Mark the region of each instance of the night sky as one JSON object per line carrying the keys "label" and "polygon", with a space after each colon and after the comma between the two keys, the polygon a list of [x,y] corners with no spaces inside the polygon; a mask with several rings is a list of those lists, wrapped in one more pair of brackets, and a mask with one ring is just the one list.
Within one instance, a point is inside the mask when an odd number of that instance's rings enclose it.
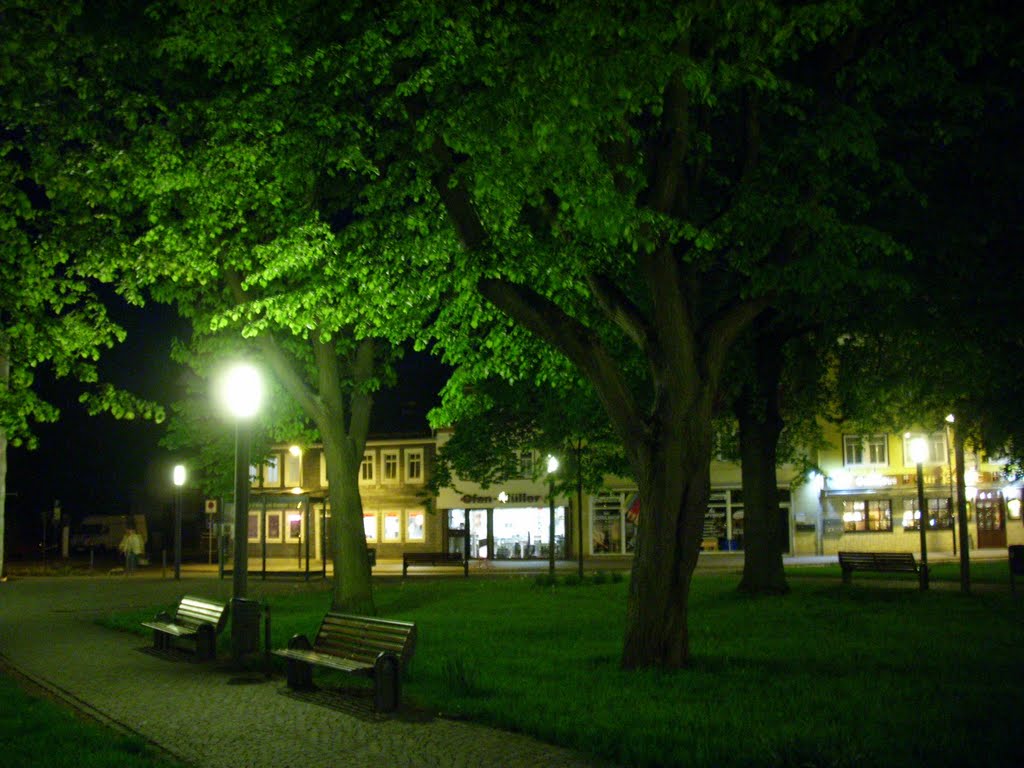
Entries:
{"label": "night sky", "polygon": [[[36,451],[11,447],[8,452],[7,497],[8,548],[12,555],[27,554],[40,540],[41,514],[60,499],[62,510],[76,522],[88,514],[155,513],[169,498],[171,454],[158,445],[166,426],[140,420],[124,422],[105,414],[91,418],[76,400],[82,388],[76,382],[55,382],[46,370],[37,379],[37,392],[62,410],[60,421],[35,427],[40,442]],[[111,315],[129,332],[125,343],[104,353],[99,365],[102,379],[166,406],[184,395],[185,369],[170,361],[171,337],[189,338],[189,327],[172,308],[152,303],[141,309],[127,306],[117,296],[108,301]],[[428,430],[425,413],[439,402],[438,393],[449,371],[434,358],[409,352],[398,367],[399,385],[375,398],[372,434],[422,433]]]}

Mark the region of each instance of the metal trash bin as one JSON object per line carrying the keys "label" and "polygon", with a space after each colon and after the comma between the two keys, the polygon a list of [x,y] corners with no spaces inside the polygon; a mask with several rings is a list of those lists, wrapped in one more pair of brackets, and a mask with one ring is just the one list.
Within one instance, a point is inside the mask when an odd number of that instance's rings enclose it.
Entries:
{"label": "metal trash bin", "polygon": [[1016,576],[1024,576],[1024,545],[1010,545],[1008,548],[1008,560],[1010,572],[1011,591],[1015,593],[1016,589]]}
{"label": "metal trash bin", "polygon": [[256,601],[243,598],[232,598],[231,603],[231,613],[232,631],[231,636],[232,656],[237,658],[243,654],[255,652],[259,647],[259,635],[261,612],[261,604]]}

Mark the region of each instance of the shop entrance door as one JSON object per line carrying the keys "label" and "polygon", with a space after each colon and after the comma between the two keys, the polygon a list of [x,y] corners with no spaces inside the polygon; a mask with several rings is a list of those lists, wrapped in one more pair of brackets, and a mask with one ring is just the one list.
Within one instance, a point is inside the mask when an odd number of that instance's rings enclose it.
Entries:
{"label": "shop entrance door", "polygon": [[978,548],[1006,548],[1007,542],[1004,508],[1002,494],[996,491],[983,491],[978,493],[975,504],[977,518]]}

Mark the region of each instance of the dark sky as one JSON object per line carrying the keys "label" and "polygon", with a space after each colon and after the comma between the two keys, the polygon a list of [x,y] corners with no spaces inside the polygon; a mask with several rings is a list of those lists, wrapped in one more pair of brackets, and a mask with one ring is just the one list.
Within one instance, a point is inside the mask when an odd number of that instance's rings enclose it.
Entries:
{"label": "dark sky", "polygon": [[[20,542],[34,542],[38,537],[40,515],[59,499],[63,510],[77,520],[88,514],[121,514],[146,511],[167,501],[158,495],[164,473],[169,481],[170,454],[158,445],[165,426],[139,420],[123,423],[106,414],[90,418],[77,401],[80,386],[72,382],[54,382],[41,374],[38,383],[40,393],[63,411],[60,422],[36,426],[40,446],[34,451],[10,448],[7,481],[7,522],[11,537],[8,545],[17,548]],[[116,297],[110,301],[111,313],[129,334],[124,344],[106,352],[100,362],[101,377],[112,383],[167,406],[184,394],[184,370],[170,361],[171,338],[176,334],[186,340],[189,326],[169,307],[151,303],[142,309],[124,306]],[[435,358],[409,352],[398,367],[399,383],[393,390],[377,394],[372,429],[375,434],[422,433],[429,429],[424,415],[438,400],[437,393],[447,377],[447,370]]]}

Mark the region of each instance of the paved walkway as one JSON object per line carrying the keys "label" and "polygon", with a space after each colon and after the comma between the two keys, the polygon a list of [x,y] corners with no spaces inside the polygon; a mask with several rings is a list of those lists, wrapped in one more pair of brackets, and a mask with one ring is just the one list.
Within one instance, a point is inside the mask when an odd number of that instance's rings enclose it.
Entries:
{"label": "paved walkway", "polygon": [[[136,734],[188,764],[205,767],[316,768],[320,766],[468,766],[487,765],[580,768],[601,765],[596,760],[519,735],[405,709],[394,717],[374,714],[371,697],[305,696],[289,692],[281,676],[266,680],[259,674],[233,672],[227,664],[199,665],[179,657],[158,657],[140,637],[101,628],[93,622],[101,612],[168,604],[187,591],[230,597],[230,582],[190,576],[179,582],[146,576],[98,578],[24,578],[0,584],[0,660],[71,705],[102,722]],[[302,589],[302,585],[269,582],[250,586],[250,596],[258,599],[264,592]]]}

